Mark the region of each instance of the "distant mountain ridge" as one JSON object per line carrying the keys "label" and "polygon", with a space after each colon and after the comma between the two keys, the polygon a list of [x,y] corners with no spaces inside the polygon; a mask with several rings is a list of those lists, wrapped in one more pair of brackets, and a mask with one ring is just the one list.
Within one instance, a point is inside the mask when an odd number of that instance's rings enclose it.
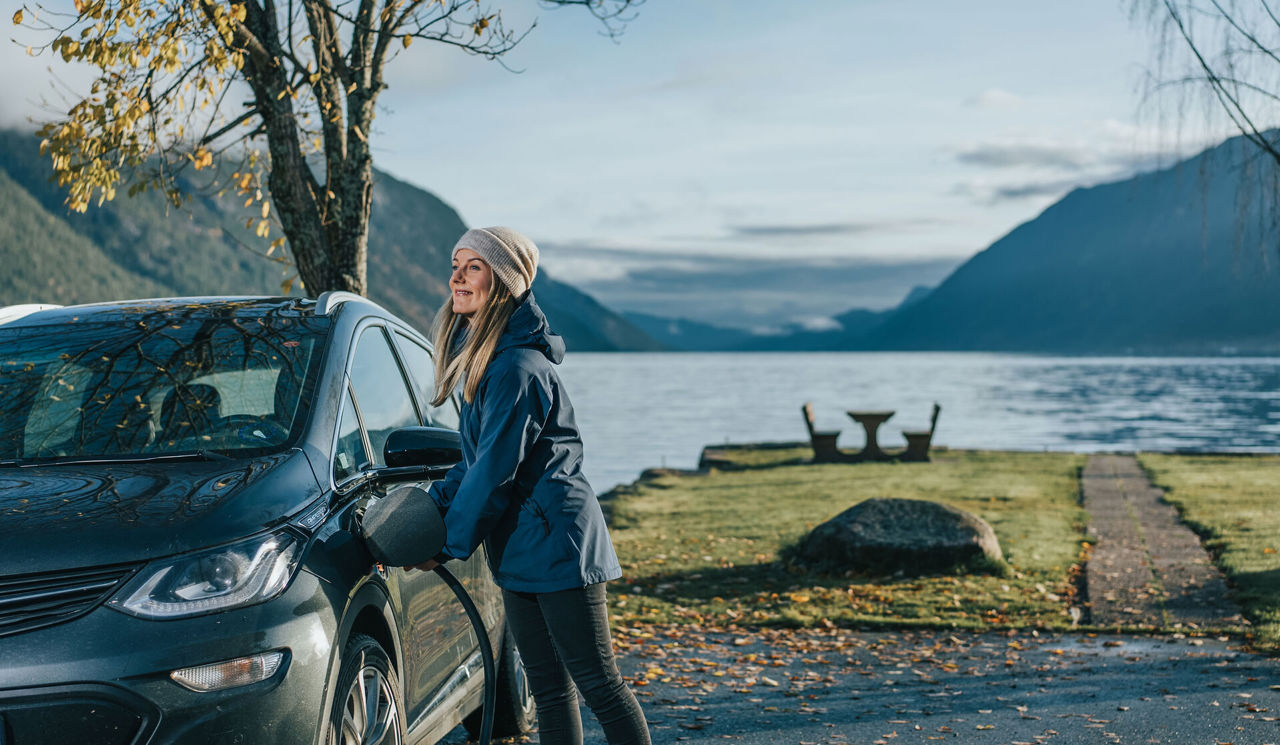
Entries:
{"label": "distant mountain ridge", "polygon": [[967,261],[924,298],[900,309],[848,347],[889,350],[972,350],[1034,352],[1171,354],[1280,353],[1280,235],[1274,201],[1256,199],[1250,184],[1279,184],[1280,170],[1243,138],[1235,138],[1170,167],[1117,182],[1077,189]]}
{"label": "distant mountain ridge", "polygon": [[740,349],[755,337],[747,330],[702,323],[683,318],[667,318],[638,312],[624,311],[622,315],[630,322],[647,333],[648,335],[671,349],[685,351],[720,351]]}
{"label": "distant mountain ridge", "polygon": [[[134,297],[234,294],[280,294],[282,280],[281,265],[254,254],[266,248],[244,225],[244,210],[234,196],[200,196],[167,214],[164,201],[154,193],[131,198],[122,196],[84,214],[67,213],[62,190],[49,180],[50,167],[38,154],[38,141],[28,133],[0,129],[0,253],[5,272],[0,277],[0,305],[27,302],[77,303]],[[455,210],[434,195],[379,171],[375,173],[368,265],[369,297],[424,331],[448,294],[449,249],[467,228]],[[588,296],[540,271],[533,289],[552,326],[573,351],[656,350],[664,346]]]}
{"label": "distant mountain ridge", "polygon": [[836,317],[840,330],[804,331],[747,341],[748,349],[815,350],[990,351],[1083,354],[1280,354],[1280,196],[1258,192],[1258,184],[1280,185],[1280,169],[1243,138],[1234,138],[1172,166],[1116,182],[1076,189],[968,260],[931,291],[913,290],[899,307],[885,311],[852,310]]}
{"label": "distant mountain ridge", "polygon": [[932,288],[925,286],[915,286],[897,307],[881,310],[852,309],[833,317],[836,328],[818,331],[804,329],[798,323],[780,333],[765,334],[753,333],[744,329],[701,323],[682,318],[671,318],[629,311],[622,312],[625,317],[652,337],[672,349],[686,351],[828,351],[845,349],[860,344],[865,336],[902,309],[928,295]]}

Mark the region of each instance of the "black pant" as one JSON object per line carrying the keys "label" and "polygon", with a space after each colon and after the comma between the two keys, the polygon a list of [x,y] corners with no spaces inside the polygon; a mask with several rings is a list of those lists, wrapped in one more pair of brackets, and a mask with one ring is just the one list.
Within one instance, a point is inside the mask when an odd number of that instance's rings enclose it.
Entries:
{"label": "black pant", "polygon": [[609,629],[604,582],[581,588],[549,593],[527,593],[503,591],[507,620],[523,661],[537,709],[541,745],[582,745],[583,736],[575,685],[599,721],[610,745],[649,745],[650,739],[646,721],[635,696],[622,679],[615,660]]}

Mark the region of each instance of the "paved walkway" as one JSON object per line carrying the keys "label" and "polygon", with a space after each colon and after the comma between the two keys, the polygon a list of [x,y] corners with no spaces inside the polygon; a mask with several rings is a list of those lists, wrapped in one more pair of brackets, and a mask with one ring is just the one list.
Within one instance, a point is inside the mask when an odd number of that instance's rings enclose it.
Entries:
{"label": "paved walkway", "polygon": [[[654,636],[623,651],[622,665],[649,719],[654,743],[772,745],[897,745],[947,742],[977,745],[1261,745],[1280,742],[1280,691],[1271,687],[1280,677],[1280,661],[1241,652],[1234,643],[1208,638],[1067,633],[910,631],[904,632],[861,632],[843,629],[774,630],[718,633],[656,628]],[[583,709],[587,745],[606,744],[593,715]]]}
{"label": "paved walkway", "polygon": [[1134,456],[1094,455],[1089,458],[1082,476],[1084,505],[1090,516],[1089,532],[1096,540],[1086,567],[1086,587],[1093,625],[1168,626],[1179,624],[1190,628],[1238,626],[1242,617],[1228,596],[1224,580],[1197,538],[1181,521],[1175,508],[1163,500],[1163,491],[1152,486]]}

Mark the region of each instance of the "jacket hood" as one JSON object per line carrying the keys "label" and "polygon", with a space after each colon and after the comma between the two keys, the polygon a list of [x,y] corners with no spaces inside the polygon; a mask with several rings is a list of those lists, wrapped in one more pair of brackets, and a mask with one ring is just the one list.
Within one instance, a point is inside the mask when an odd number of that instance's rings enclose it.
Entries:
{"label": "jacket hood", "polygon": [[495,350],[495,355],[507,349],[520,347],[534,349],[541,352],[553,364],[561,363],[565,354],[565,344],[562,337],[552,331],[544,314],[536,302],[533,294],[530,290],[519,303],[509,320]]}

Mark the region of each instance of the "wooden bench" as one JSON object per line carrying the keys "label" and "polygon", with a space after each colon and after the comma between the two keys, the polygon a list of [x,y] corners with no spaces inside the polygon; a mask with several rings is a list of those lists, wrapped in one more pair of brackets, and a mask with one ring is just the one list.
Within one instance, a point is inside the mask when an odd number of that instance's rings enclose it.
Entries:
{"label": "wooden bench", "polygon": [[907,442],[906,450],[899,456],[900,461],[926,462],[930,460],[928,455],[933,434],[935,430],[941,407],[935,402],[933,407],[929,430],[906,430],[901,431]]}
{"label": "wooden bench", "polygon": [[802,412],[814,454],[814,463],[820,463],[839,462],[848,460],[847,456],[837,448],[837,441],[840,431],[819,431],[815,429],[813,409],[811,403],[807,402],[802,405]]}

